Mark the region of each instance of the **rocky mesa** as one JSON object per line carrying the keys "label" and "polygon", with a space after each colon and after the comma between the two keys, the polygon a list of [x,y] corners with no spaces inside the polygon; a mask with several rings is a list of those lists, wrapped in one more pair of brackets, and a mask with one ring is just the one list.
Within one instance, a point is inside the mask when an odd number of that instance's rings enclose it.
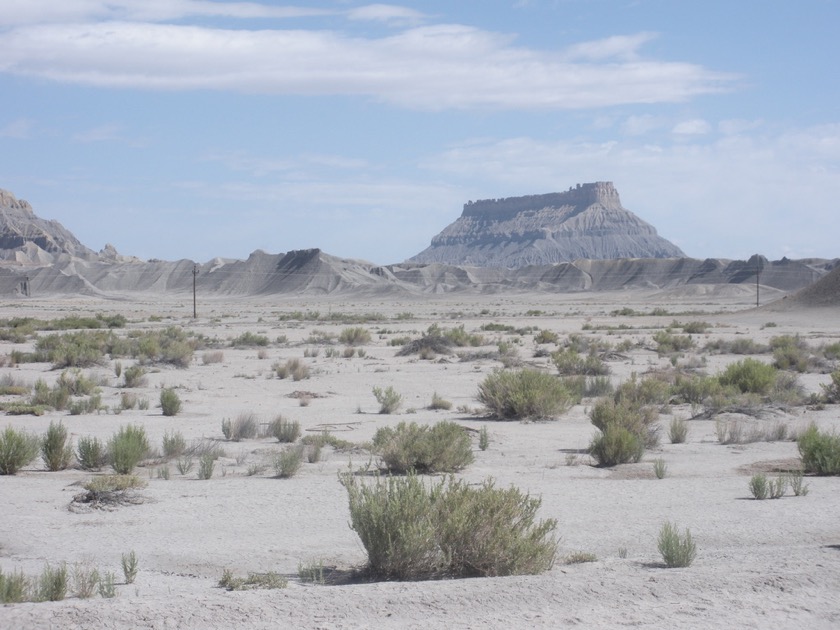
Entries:
{"label": "rocky mesa", "polygon": [[565,192],[486,200],[465,203],[462,216],[432,239],[431,246],[410,259],[410,262],[515,268],[531,265],[543,265],[585,259],[659,258],[681,258],[686,256],[678,247],[659,235],[654,227],[623,207],[613,182],[596,182],[576,185]]}

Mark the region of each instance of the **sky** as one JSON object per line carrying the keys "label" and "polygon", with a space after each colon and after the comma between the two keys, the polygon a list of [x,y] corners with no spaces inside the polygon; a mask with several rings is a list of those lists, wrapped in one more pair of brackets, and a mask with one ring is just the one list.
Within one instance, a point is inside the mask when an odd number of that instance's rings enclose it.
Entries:
{"label": "sky", "polygon": [[613,181],[625,206],[692,257],[742,259],[757,252],[770,258],[840,257],[840,0],[436,0],[378,4],[341,0],[298,2],[187,0],[0,0],[0,186],[29,201],[39,217],[57,220],[94,251],[112,243],[120,253],[150,259],[208,261],[216,257],[243,259],[258,248],[272,254],[314,247],[333,255],[384,264],[398,263],[424,250],[436,234],[459,217],[466,201],[563,191],[579,183]]}

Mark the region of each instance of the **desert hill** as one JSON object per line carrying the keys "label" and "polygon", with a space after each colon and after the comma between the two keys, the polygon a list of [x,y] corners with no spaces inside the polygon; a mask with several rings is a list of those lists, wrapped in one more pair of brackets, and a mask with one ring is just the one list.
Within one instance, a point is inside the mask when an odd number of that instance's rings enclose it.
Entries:
{"label": "desert hill", "polygon": [[610,181],[577,185],[565,192],[469,202],[465,204],[461,217],[433,238],[430,247],[410,259],[410,262],[458,264],[514,268],[532,265],[542,265],[586,259],[659,258],[684,258],[684,252],[658,234],[656,229],[622,206],[618,192]]}
{"label": "desert hill", "polygon": [[[640,289],[700,295],[722,294],[720,287],[740,287],[747,292],[755,282],[754,266],[749,261],[703,260],[680,257],[653,258],[587,259],[551,264],[541,263],[515,268],[409,262],[385,266],[332,256],[316,248],[275,254],[255,250],[246,260],[216,259],[199,264],[189,260],[169,261],[146,261],[118,254],[111,245],[97,253],[83,245],[59,223],[38,218],[28,203],[5,191],[0,191],[0,286],[3,295],[94,295],[117,298],[134,292],[165,293],[191,293],[194,279],[202,295],[247,297],[279,294],[338,295],[419,295],[441,293],[485,294],[529,291],[574,292]],[[836,266],[831,260],[796,260],[764,261],[760,285],[781,295],[810,285]]]}

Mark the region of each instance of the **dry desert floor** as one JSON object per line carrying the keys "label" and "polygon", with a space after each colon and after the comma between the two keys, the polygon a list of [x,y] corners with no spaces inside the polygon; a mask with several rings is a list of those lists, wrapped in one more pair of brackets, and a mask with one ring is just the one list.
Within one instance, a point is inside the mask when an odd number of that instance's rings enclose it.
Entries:
{"label": "dry desert floor", "polygon": [[[40,416],[4,416],[0,424],[43,434],[52,421],[61,420],[74,440],[91,435],[106,441],[123,424],[142,424],[157,451],[167,431],[224,448],[210,479],[198,480],[196,467],[181,475],[175,461],[150,460],[136,470],[146,485],[137,504],[70,510],[71,502],[92,474],[76,468],[48,473],[39,458],[16,475],[0,477],[0,569],[37,576],[46,565],[88,566],[117,574],[116,596],[0,606],[0,628],[567,628],[840,628],[840,477],[807,477],[808,495],[753,501],[747,486],[753,472],[797,467],[797,444],[790,440],[725,445],[718,442],[715,419],[692,416],[698,409],[676,404],[660,416],[664,439],[639,462],[603,469],[592,464],[586,449],[595,431],[587,416],[591,398],[550,422],[499,422],[482,417],[476,395],[479,382],[502,365],[493,355],[500,341],[513,347],[523,364],[557,372],[533,338],[541,330],[559,333],[559,344],[544,345],[550,353],[576,334],[624,348],[607,356],[613,384],[671,366],[670,356],[658,356],[651,336],[673,322],[705,321],[711,325],[677,361],[714,374],[742,356],[703,352],[710,340],[748,338],[763,344],[776,335],[798,335],[813,347],[840,341],[838,309],[773,312],[752,308],[752,293],[711,291],[685,295],[645,292],[372,298],[293,296],[252,299],[199,299],[197,320],[192,318],[192,296],[127,295],[120,299],[69,298],[16,300],[0,305],[0,318],[125,314],[129,323],[117,335],[176,326],[212,342],[215,347],[197,350],[188,368],[149,365],[146,386],[129,391],[150,402],[148,409],[119,409],[123,388],[112,359],[84,371],[100,380],[103,411],[76,415],[54,410]],[[326,431],[356,444],[370,441],[377,428],[403,421],[434,423],[447,418],[472,430],[475,462],[457,475],[472,483],[493,477],[501,488],[512,485],[542,499],[540,517],[558,520],[559,556],[553,568],[543,575],[414,582],[361,582],[351,572],[365,564],[365,551],[349,523],[348,499],[338,473],[377,465],[376,458],[361,448],[338,452],[326,446],[320,462],[305,463],[294,478],[278,479],[268,462],[283,447],[271,438],[224,441],[221,421],[250,413],[266,424],[279,414],[300,423],[305,436]],[[432,325],[483,335],[483,346],[459,348],[451,356],[398,356],[394,339],[419,337]],[[657,550],[657,534],[666,520],[691,530],[698,556],[689,568],[666,569]],[[824,428],[840,428],[838,404],[819,409],[802,406],[744,422],[785,423],[792,433],[813,422]],[[217,586],[226,568],[238,575],[274,571],[289,579],[287,588],[229,591]],[[62,373],[45,363],[6,364],[0,371],[30,384],[41,378],[51,385]],[[353,325],[368,329],[372,338],[349,358],[336,337]],[[404,399],[398,414],[381,414],[372,387],[393,387]],[[277,378],[273,366],[298,357],[309,367],[309,379]],[[184,409],[174,417],[163,416],[158,402],[162,387],[175,387]],[[336,583],[314,584],[299,579],[299,567],[325,566]],[[688,441],[671,445],[665,434],[672,417],[688,418]],[[134,584],[122,584],[121,555],[134,550],[140,565]],[[798,375],[807,392],[819,393],[830,376],[820,372]],[[268,346],[232,347],[230,341],[245,333],[269,337]],[[31,342],[0,342],[0,355],[33,349]],[[453,403],[450,410],[428,410],[434,393]],[[595,556],[593,562],[569,563],[563,559],[580,551]],[[490,440],[487,450],[478,449],[478,431],[486,426]],[[657,480],[651,462],[663,459],[668,476]],[[134,361],[121,359],[122,371]]]}

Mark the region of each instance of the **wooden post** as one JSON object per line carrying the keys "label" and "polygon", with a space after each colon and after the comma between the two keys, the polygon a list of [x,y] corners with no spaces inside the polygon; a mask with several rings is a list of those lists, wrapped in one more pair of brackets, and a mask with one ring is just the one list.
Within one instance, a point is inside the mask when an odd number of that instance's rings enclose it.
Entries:
{"label": "wooden post", "polygon": [[196,278],[198,274],[198,270],[197,265],[194,265],[193,272],[193,318],[195,319],[197,318],[196,295]]}

